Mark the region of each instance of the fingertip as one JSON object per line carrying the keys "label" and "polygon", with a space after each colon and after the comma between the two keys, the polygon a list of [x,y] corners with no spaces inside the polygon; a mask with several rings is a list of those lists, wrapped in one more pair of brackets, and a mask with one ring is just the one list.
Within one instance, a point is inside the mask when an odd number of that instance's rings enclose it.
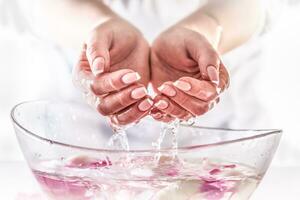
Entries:
{"label": "fingertip", "polygon": [[141,75],[140,77],[139,73],[135,72],[128,72],[130,73],[125,73],[127,74],[123,75],[121,79],[124,84],[130,84],[136,82],[141,79]]}
{"label": "fingertip", "polygon": [[169,104],[166,100],[160,99],[162,100],[160,100],[154,104],[155,107],[161,110],[163,110],[167,108],[168,108]]}
{"label": "fingertip", "polygon": [[168,84],[165,83],[161,85],[158,89],[160,92],[168,96],[172,97],[176,96],[176,90],[171,86]]}
{"label": "fingertip", "polygon": [[153,105],[153,101],[151,99],[147,98],[145,99],[139,103],[138,108],[140,111],[144,112],[150,109]]}
{"label": "fingertip", "polygon": [[131,96],[132,98],[138,100],[136,99],[140,99],[146,96],[147,95],[147,91],[145,87],[143,86],[144,87],[139,87],[134,89],[134,90],[131,91]]}
{"label": "fingertip", "polygon": [[96,76],[104,72],[105,64],[105,59],[102,57],[97,57],[93,62],[91,69],[93,74],[95,75],[93,76]]}
{"label": "fingertip", "polygon": [[162,118],[163,116],[164,115],[160,112],[156,112],[158,113],[151,113],[151,116],[155,119],[157,120]]}
{"label": "fingertip", "polygon": [[212,65],[211,65],[207,67],[207,73],[210,80],[212,82],[217,85],[219,85],[219,73],[216,67]]}
{"label": "fingertip", "polygon": [[192,86],[189,82],[185,81],[178,79],[180,80],[178,80],[174,82],[174,86],[183,91],[187,92],[191,90],[192,88]]}

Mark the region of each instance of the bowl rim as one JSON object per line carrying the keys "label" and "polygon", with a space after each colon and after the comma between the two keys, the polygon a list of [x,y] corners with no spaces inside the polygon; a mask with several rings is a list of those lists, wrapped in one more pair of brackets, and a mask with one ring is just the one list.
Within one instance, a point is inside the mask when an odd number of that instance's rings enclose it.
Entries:
{"label": "bowl rim", "polygon": [[15,116],[15,111],[19,106],[32,103],[70,103],[73,101],[57,100],[32,100],[30,101],[24,101],[15,105],[11,110],[10,115],[13,124],[18,126],[22,130],[29,136],[47,143],[54,144],[60,146],[82,150],[98,152],[117,153],[149,153],[166,152],[171,153],[175,151],[178,152],[183,151],[192,150],[217,146],[236,143],[249,140],[261,138],[271,135],[277,135],[281,137],[283,130],[281,129],[237,129],[223,128],[198,126],[194,125],[186,125],[182,124],[179,126],[190,127],[205,130],[215,130],[235,132],[246,132],[250,131],[259,133],[251,136],[228,140],[225,141],[212,143],[195,145],[179,147],[177,149],[169,148],[164,148],[159,150],[155,149],[148,149],[124,150],[112,149],[96,148],[88,147],[61,142],[44,137],[41,136],[29,130],[19,123]]}

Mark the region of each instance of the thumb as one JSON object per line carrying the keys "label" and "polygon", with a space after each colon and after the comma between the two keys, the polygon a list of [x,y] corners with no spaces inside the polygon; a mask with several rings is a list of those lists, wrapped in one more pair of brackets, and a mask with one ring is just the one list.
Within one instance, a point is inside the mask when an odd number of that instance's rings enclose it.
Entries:
{"label": "thumb", "polygon": [[186,42],[186,47],[189,54],[192,58],[194,60],[198,63],[201,76],[204,80],[212,81],[218,85],[219,81],[219,70],[221,61],[218,53],[217,52],[205,37],[201,35],[197,35],[197,36],[190,37]]}
{"label": "thumb", "polygon": [[102,32],[99,33],[99,31],[97,32],[93,32],[88,40],[87,39],[86,45],[87,47],[86,54],[92,73],[96,76],[106,71],[109,71],[110,61],[109,48],[110,50],[111,39],[108,33]]}

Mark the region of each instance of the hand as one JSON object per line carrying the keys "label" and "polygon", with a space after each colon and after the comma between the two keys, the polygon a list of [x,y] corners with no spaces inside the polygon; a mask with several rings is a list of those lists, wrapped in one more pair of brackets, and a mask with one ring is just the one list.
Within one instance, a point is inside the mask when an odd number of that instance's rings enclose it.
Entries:
{"label": "hand", "polygon": [[154,42],[151,53],[151,82],[155,90],[158,94],[154,100],[155,105],[151,113],[155,119],[167,122],[172,121],[175,117],[181,119],[185,120],[191,117],[202,115],[212,108],[219,100],[219,96],[229,85],[229,75],[217,52],[208,40],[201,34],[183,27],[175,26],[160,35]]}
{"label": "hand", "polygon": [[124,125],[136,122],[149,113],[153,103],[153,101],[148,97],[146,87],[149,81],[149,45],[138,30],[124,20],[119,18],[113,18],[94,28],[90,35],[88,40],[84,45],[79,61],[74,71],[74,81],[77,86],[81,87],[87,96],[87,100],[94,105],[101,114],[105,116],[109,116],[112,122],[119,125]]}

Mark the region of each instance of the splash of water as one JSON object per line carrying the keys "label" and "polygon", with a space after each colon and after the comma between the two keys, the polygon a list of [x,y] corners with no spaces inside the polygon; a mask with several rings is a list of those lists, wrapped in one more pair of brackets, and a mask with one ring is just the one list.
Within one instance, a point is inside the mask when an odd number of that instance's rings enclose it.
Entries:
{"label": "splash of water", "polygon": [[[179,126],[182,121],[181,121],[178,119],[175,120],[169,123],[164,123],[162,129],[158,138],[156,142],[152,144],[152,145],[156,147],[156,150],[158,150],[158,153],[154,156],[156,157],[155,159],[157,163],[158,163],[161,157],[161,153],[160,150],[162,149],[162,145],[165,140],[166,136],[171,136],[171,149],[173,150],[172,153],[173,160],[177,160],[178,158],[178,134]],[[189,120],[185,121],[184,120],[184,124],[190,126],[194,124],[195,122],[195,118],[190,118]]]}
{"label": "splash of water", "polygon": [[156,142],[152,144],[155,146],[158,151],[158,153],[154,156],[156,157],[155,159],[157,163],[158,163],[161,157],[161,153],[160,150],[162,149],[162,145],[165,140],[166,136],[170,135],[172,139],[171,143],[171,147],[173,150],[172,152],[174,160],[177,156],[178,142],[178,128],[181,120],[177,119],[169,123],[164,123],[162,129],[158,138]]}
{"label": "splash of water", "polygon": [[113,135],[110,138],[108,142],[108,146],[114,149],[119,150],[124,150],[129,151],[129,144],[127,135],[126,130],[128,127],[116,125],[116,124],[111,122],[110,124],[113,131]]}
{"label": "splash of water", "polygon": [[[165,140],[166,136],[170,136],[172,138],[171,145],[173,157],[174,159],[177,158],[178,150],[177,152],[178,146],[178,132],[179,126],[181,122],[179,119],[175,119],[175,120],[169,123],[164,123],[161,131],[157,140],[153,145],[159,151],[156,156],[156,160],[159,161],[161,154],[160,150],[162,149],[162,145]],[[124,150],[129,151],[130,149],[127,135],[126,130],[127,129],[133,125],[133,124],[125,126],[120,126],[110,121],[110,125],[113,131],[113,134],[110,138],[108,142],[108,146],[114,149],[120,150]],[[184,122],[187,125],[193,125],[195,122],[195,118],[192,118]]]}

